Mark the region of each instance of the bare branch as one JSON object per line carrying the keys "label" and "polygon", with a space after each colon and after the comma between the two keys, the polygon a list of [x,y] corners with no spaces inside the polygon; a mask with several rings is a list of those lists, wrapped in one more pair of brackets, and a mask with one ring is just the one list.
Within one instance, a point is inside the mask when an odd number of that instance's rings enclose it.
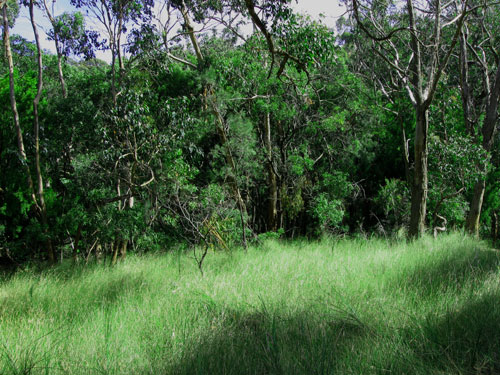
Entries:
{"label": "bare branch", "polygon": [[188,61],[173,55],[174,54],[168,53],[167,52],[167,56],[173,60],[183,64],[191,67],[192,68],[196,69],[197,67],[196,65]]}
{"label": "bare branch", "polygon": [[353,5],[353,9],[355,18],[357,22],[357,23],[360,27],[370,39],[372,39],[376,41],[384,41],[389,39],[394,35],[399,32],[404,31],[408,31],[410,30],[406,27],[402,27],[395,29],[391,31],[387,34],[382,36],[376,36],[371,33],[365,26],[361,21],[359,17],[359,12],[358,5],[359,7],[357,0],[352,1]]}

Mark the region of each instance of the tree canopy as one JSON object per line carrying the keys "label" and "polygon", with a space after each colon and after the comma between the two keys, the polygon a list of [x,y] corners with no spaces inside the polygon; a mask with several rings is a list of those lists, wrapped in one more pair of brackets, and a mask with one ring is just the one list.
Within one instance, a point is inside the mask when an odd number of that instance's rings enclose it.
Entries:
{"label": "tree canopy", "polygon": [[[416,236],[464,227],[474,234],[496,238],[499,205],[498,106],[500,94],[499,5],[469,0],[448,3],[403,1],[353,0],[345,4],[348,11],[338,22],[336,30],[291,10],[290,1],[221,0],[207,1],[74,0],[77,11],[55,14],[50,4],[32,3],[21,6],[40,6],[52,21],[48,36],[56,44],[56,54],[41,50],[38,44],[8,33],[18,11],[14,2],[2,2],[4,54],[0,67],[0,170],[0,256],[18,262],[71,257],[88,261],[91,256],[109,256],[113,263],[130,252],[147,252],[182,244],[198,249],[195,255],[200,267],[209,248],[225,250],[266,236],[317,238],[326,235],[351,235]],[[110,63],[95,59],[97,48],[111,51]]]}

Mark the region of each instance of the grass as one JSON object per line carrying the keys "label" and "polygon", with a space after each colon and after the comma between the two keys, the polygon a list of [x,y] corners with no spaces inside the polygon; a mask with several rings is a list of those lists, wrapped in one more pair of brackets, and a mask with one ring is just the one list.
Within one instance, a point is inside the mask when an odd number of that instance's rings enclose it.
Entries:
{"label": "grass", "polygon": [[500,374],[500,255],[486,244],[458,234],[450,234],[435,240],[428,238],[409,244],[375,240],[351,240],[313,243],[299,242],[288,244],[269,242],[248,252],[210,253],[206,260],[205,277],[201,277],[193,260],[183,254],[130,258],[113,268],[100,265],[74,268],[67,265],[41,272],[24,271],[0,282],[0,374],[371,374]]}

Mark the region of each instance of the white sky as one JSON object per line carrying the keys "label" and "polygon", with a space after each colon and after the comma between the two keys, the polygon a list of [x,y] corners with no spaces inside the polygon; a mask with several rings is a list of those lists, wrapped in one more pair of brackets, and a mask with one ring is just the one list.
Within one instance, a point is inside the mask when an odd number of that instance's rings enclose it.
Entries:
{"label": "white sky", "polygon": [[[344,8],[338,2],[338,0],[299,0],[296,2],[294,0],[291,7],[299,13],[310,15],[314,19],[319,19],[321,14],[323,23],[334,28],[336,20],[343,14]],[[33,31],[30,23],[28,9],[22,6],[21,12],[11,33],[20,35],[29,40],[34,40]],[[49,30],[50,23],[44,14],[39,10],[35,8],[35,15],[41,36],[41,42],[42,48],[54,52],[56,52],[52,41],[47,40],[45,30]],[[66,11],[75,11],[76,9],[70,5],[70,0],[58,0],[54,2],[54,15],[58,15]],[[103,52],[98,52],[97,57],[106,61],[110,61],[109,53]],[[49,3],[54,0],[48,0]]]}

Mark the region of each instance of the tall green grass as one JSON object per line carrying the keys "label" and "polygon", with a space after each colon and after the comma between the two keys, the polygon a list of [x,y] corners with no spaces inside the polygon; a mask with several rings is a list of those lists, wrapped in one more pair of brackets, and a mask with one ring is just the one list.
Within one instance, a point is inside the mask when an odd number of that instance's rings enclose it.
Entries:
{"label": "tall green grass", "polygon": [[351,240],[313,243],[299,242],[289,244],[269,242],[248,252],[209,253],[202,278],[194,261],[188,255],[176,254],[130,258],[113,268],[101,265],[75,268],[66,265],[40,272],[21,271],[0,283],[0,374],[344,374],[500,374],[500,255],[485,244],[454,233],[435,240],[426,238],[410,244],[375,240]]}

